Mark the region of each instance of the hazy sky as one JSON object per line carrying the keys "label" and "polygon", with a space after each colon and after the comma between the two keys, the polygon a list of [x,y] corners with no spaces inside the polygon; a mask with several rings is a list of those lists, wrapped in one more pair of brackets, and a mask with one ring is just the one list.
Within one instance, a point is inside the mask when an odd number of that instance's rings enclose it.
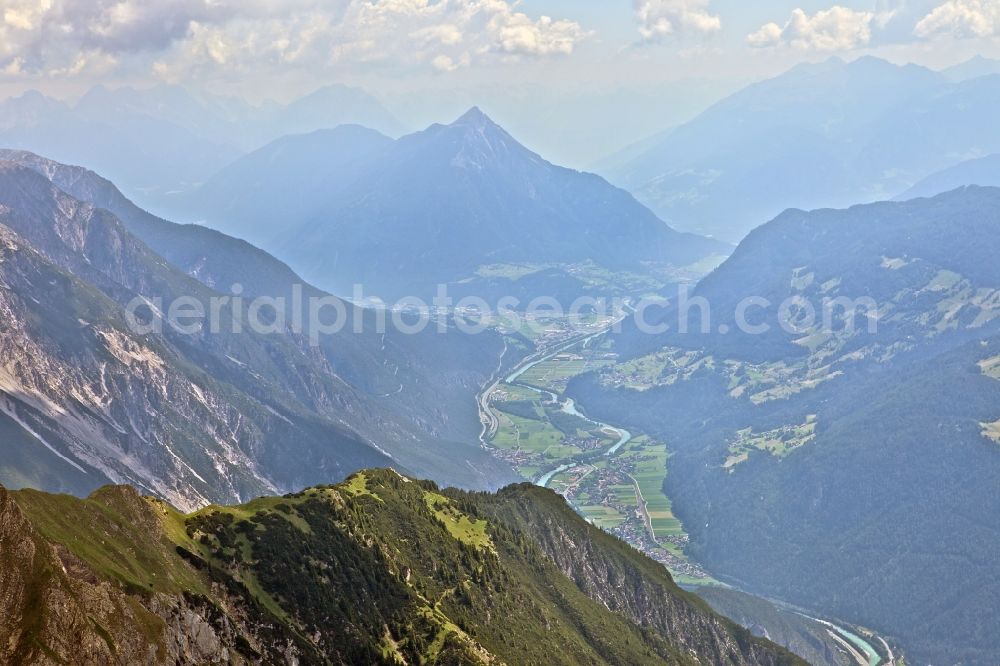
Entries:
{"label": "hazy sky", "polygon": [[713,100],[747,82],[773,75],[800,61],[872,53],[896,62],[911,61],[939,68],[979,54],[1000,57],[1000,0],[845,0],[838,4],[815,0],[206,0],[0,0],[0,95],[13,95],[31,87],[61,98],[78,95],[95,83],[143,85],[170,82],[248,97],[285,100],[325,84],[337,82],[359,85],[380,97],[416,127],[473,103],[494,104],[517,123],[525,124],[522,105],[557,118],[568,103],[590,114],[615,114],[614,109],[659,104],[658,118],[637,115],[633,134],[679,122]]}

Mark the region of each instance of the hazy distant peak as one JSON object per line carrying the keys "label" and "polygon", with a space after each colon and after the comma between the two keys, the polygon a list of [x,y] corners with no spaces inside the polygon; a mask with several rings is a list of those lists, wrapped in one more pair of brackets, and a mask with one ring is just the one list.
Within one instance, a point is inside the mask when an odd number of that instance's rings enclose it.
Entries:
{"label": "hazy distant peak", "polygon": [[521,144],[503,128],[475,106],[451,124],[443,127],[446,134],[453,136],[457,134],[463,138],[463,142],[467,144],[476,144],[485,143],[497,147],[502,145],[509,149],[516,148],[530,154],[532,152]]}
{"label": "hazy distant peak", "polygon": [[[882,58],[870,55],[865,55],[853,60],[848,61],[839,56],[833,56],[819,63],[802,63],[789,70],[788,74],[794,73],[811,75],[816,74],[846,72],[856,74],[880,74],[893,75],[901,71],[924,72],[930,74],[931,70],[911,63],[903,65],[898,65]],[[775,80],[780,80],[784,76],[778,76]]]}
{"label": "hazy distant peak", "polygon": [[31,100],[51,100],[41,92],[35,89],[30,89],[23,92],[20,96],[14,98],[12,99]]}
{"label": "hazy distant peak", "polygon": [[941,74],[956,82],[960,82],[976,78],[1000,73],[1000,60],[988,58],[981,55],[978,55],[970,59],[948,68],[941,70]]}
{"label": "hazy distant peak", "polygon": [[340,83],[335,83],[319,87],[299,99],[319,98],[327,96],[337,96],[338,98],[346,94],[351,94],[361,96],[368,96],[367,92],[360,88]]}
{"label": "hazy distant peak", "polygon": [[794,66],[787,70],[786,75],[799,74],[812,74],[817,72],[838,70],[848,65],[842,57],[834,55],[820,62],[802,62]]}
{"label": "hazy distant peak", "polygon": [[870,55],[865,55],[845,64],[852,68],[867,68],[884,67],[888,66],[894,68],[899,67],[884,59]]}
{"label": "hazy distant peak", "polygon": [[989,58],[981,54],[979,54],[947,69],[952,70],[964,68],[986,67],[993,68],[1000,64],[1000,60]]}
{"label": "hazy distant peak", "polygon": [[459,118],[452,123],[451,127],[472,126],[477,128],[500,127],[477,106],[473,106]]}
{"label": "hazy distant peak", "polygon": [[463,168],[483,169],[499,164],[501,160],[511,166],[506,160],[514,160],[522,167],[532,164],[547,168],[551,165],[538,155],[526,147],[477,107],[473,107],[450,125],[435,125],[419,135],[436,142],[442,147],[443,154],[450,162],[452,167]]}
{"label": "hazy distant peak", "polygon": [[352,121],[368,126],[395,137],[405,132],[404,127],[395,116],[384,107],[379,100],[362,89],[342,84],[333,84],[318,89],[309,94],[275,110],[275,119],[284,134],[292,134],[323,127],[331,127],[342,124],[346,121]]}
{"label": "hazy distant peak", "polygon": [[[322,128],[304,134],[317,138],[322,137],[340,138],[353,137],[365,137],[387,141],[393,140],[378,130],[356,123],[344,123],[331,128]],[[276,142],[295,136],[296,135],[288,135],[290,136],[278,138]]]}
{"label": "hazy distant peak", "polygon": [[20,96],[12,97],[5,100],[0,100],[0,107],[5,107],[20,109],[32,109],[41,110],[55,108],[65,108],[66,106],[63,102],[49,97],[45,95],[37,90],[32,89],[23,92]]}

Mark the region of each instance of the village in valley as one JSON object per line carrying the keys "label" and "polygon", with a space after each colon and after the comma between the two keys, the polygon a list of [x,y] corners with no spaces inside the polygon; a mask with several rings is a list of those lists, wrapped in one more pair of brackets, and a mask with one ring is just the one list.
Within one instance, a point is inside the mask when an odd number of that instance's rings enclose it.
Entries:
{"label": "village in valley", "polygon": [[[680,521],[673,515],[669,498],[664,493],[669,454],[667,444],[590,418],[564,393],[570,379],[587,372],[603,369],[615,376],[616,355],[596,344],[596,336],[571,335],[560,325],[549,324],[543,336],[560,342],[548,344],[549,353],[535,356],[493,387],[484,402],[495,425],[495,432],[487,442],[492,454],[513,466],[522,476],[563,495],[572,506],[592,524],[620,538],[665,565],[680,582],[707,584],[714,582],[708,574],[685,556],[688,537]],[[626,376],[633,382],[648,368],[630,369]]]}

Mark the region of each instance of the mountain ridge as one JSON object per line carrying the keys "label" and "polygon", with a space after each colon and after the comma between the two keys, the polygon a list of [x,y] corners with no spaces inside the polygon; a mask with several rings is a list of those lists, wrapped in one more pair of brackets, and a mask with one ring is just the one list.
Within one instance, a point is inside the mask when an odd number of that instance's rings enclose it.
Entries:
{"label": "mountain ridge", "polygon": [[[623,657],[631,663],[694,663],[708,657],[718,664],[776,666],[803,662],[714,614],[704,603],[675,586],[666,571],[584,523],[552,492],[516,485],[497,495],[461,493],[380,470],[367,470],[341,484],[184,515],[127,487],[104,487],[84,500],[29,491],[0,492],[0,554],[19,565],[0,568],[1,657],[17,656],[19,663],[34,664],[73,654],[95,663],[114,655],[148,663],[204,663],[229,653],[252,663],[515,663],[539,659],[558,664],[600,663]],[[646,593],[658,595],[663,620],[629,618],[631,601],[614,612],[605,607],[599,594],[564,576],[538,541],[540,533],[511,516],[526,508],[555,528],[569,527]],[[557,548],[573,561],[572,548]]]}
{"label": "mountain ridge", "polygon": [[[476,436],[479,426],[473,401],[457,402],[454,396],[468,396],[494,368],[492,338],[431,334],[421,336],[354,334],[349,327],[342,335],[324,338],[315,347],[300,335],[262,336],[252,333],[183,335],[166,326],[162,336],[152,335],[157,352],[128,329],[122,308],[136,297],[172,299],[185,296],[206,304],[218,293],[168,263],[135,238],[109,212],[69,197],[35,170],[6,161],[2,170],[5,221],[32,240],[47,257],[34,259],[32,252],[18,254],[37,270],[74,274],[87,283],[49,300],[66,311],[47,314],[50,328],[24,328],[19,338],[8,337],[10,359],[48,359],[59,366],[58,375],[74,378],[73,391],[102,396],[127,411],[110,420],[99,407],[94,418],[109,427],[79,429],[93,417],[73,422],[73,431],[52,430],[59,420],[32,407],[29,420],[20,401],[9,412],[65,455],[100,448],[99,459],[113,463],[112,480],[130,480],[182,503],[239,498],[263,479],[269,479],[258,491],[301,485],[292,480],[339,478],[357,467],[357,461],[386,463],[384,446],[394,449],[395,464],[423,469],[481,488],[515,478],[477,448],[463,443]],[[205,456],[230,438],[211,431],[193,438],[169,425],[162,408],[201,409],[194,403],[206,398],[227,424],[204,418],[222,431],[239,427],[239,409],[247,415],[245,432],[240,431],[236,466],[258,480],[245,487],[204,481],[215,469]],[[30,320],[49,310],[36,281],[12,272],[7,279],[12,301],[11,321]],[[70,412],[74,393],[50,385],[20,365],[8,372],[7,393],[38,395]],[[110,339],[86,336],[77,340],[87,354],[74,371],[64,365],[79,348],[53,345],[82,324],[66,318],[85,301],[103,314],[78,318],[106,333],[109,325],[116,331]],[[101,356],[112,342],[133,351],[115,350],[114,363],[135,383],[129,392],[102,384]],[[4,472],[20,478],[28,468],[36,470],[19,482],[65,490],[51,466],[40,471],[31,461],[18,457],[18,467]],[[133,354],[166,361],[164,376],[134,373],[126,363]],[[139,219],[168,238],[197,230],[147,216]],[[162,378],[175,387],[172,401],[141,408],[135,401],[164,388]],[[281,441],[289,427],[303,429],[286,448],[297,451],[302,460],[280,455]],[[156,469],[141,466],[135,457],[119,461],[121,448],[140,451]],[[231,266],[199,262],[194,268],[232,277]],[[366,331],[374,331],[374,314],[352,310]],[[275,286],[285,289],[292,274],[275,268]],[[242,242],[216,237],[222,248],[242,252]],[[116,476],[130,465],[142,470],[142,477]],[[176,443],[161,438],[183,437],[184,453],[175,453]],[[93,487],[94,483],[75,478],[75,491]],[[277,264],[265,255],[252,254],[267,267]],[[188,412],[175,423],[199,423]],[[144,423],[137,435],[126,424]],[[207,381],[214,389],[199,399]],[[21,438],[31,434],[10,424]],[[174,490],[171,483],[198,491]],[[341,461],[334,445],[342,443]]]}
{"label": "mountain ridge", "polygon": [[[333,292],[348,293],[356,283],[384,297],[431,296],[440,282],[462,292],[517,290],[529,281],[483,278],[483,270],[519,264],[540,277],[545,269],[563,267],[563,282],[577,283],[577,296],[588,288],[572,265],[593,265],[592,272],[629,270],[641,273],[670,266],[680,268],[729,249],[726,244],[672,230],[625,191],[612,186],[601,177],[555,166],[518,142],[476,107],[449,125],[436,124],[387,144],[383,141],[335,153],[315,164],[304,158],[294,171],[271,169],[261,159],[260,171],[232,182],[210,181],[192,200],[201,211],[188,214],[235,236],[247,236],[289,263],[310,280]],[[307,184],[289,196],[279,184],[289,179]],[[226,171],[248,174],[238,162]],[[328,169],[333,178],[317,177]],[[274,145],[261,155],[278,150]],[[249,181],[263,186],[248,188]]]}
{"label": "mountain ridge", "polygon": [[944,75],[915,65],[898,66],[871,56],[848,62],[835,58],[819,64],[801,64],[774,78],[753,84],[710,107],[690,122],[675,128],[661,142],[636,158],[606,174],[611,181],[634,192],[638,198],[675,227],[736,241],[786,208],[842,207],[891,198],[926,176],[975,154],[1000,150],[990,130],[992,121],[985,112],[1000,96],[1000,76],[953,82]]}
{"label": "mountain ridge", "polygon": [[0,145],[45,154],[62,162],[84,163],[109,176],[145,207],[159,207],[173,191],[190,189],[238,157],[284,135],[330,127],[349,122],[368,124],[397,135],[403,133],[405,127],[372,96],[357,88],[335,85],[320,88],[287,104],[267,103],[255,107],[243,100],[190,91],[180,86],[161,85],[148,88],[94,86],[75,102],[56,101],[35,90],[0,102]]}
{"label": "mountain ridge", "polygon": [[903,200],[921,197],[931,197],[965,186],[980,186],[995,187],[1000,186],[1000,154],[994,154],[965,161],[928,176],[895,198],[897,200]]}
{"label": "mountain ridge", "polygon": [[[788,211],[752,232],[724,264],[690,293],[712,304],[712,332],[701,335],[698,307],[691,312],[689,334],[679,333],[676,303],[659,313],[674,329],[656,337],[626,329],[611,342],[626,362],[654,369],[627,384],[610,372],[581,376],[570,383],[568,394],[598,419],[635,428],[672,443],[666,491],[692,539],[687,552],[724,581],[738,581],[742,590],[848,618],[900,640],[908,662],[990,664],[999,647],[984,623],[997,590],[987,583],[999,571],[992,544],[996,529],[997,422],[1000,386],[997,362],[1000,337],[1000,277],[994,251],[1000,220],[1000,189],[969,186],[928,199],[860,205],[844,210]],[[777,309],[787,299],[803,299],[817,311],[814,321],[793,318],[792,330],[782,330]],[[749,323],[770,325],[767,331],[742,330],[733,315],[744,297],[764,298],[773,305],[750,310]],[[824,299],[871,299],[871,304],[844,308],[826,325],[820,320]],[[962,597],[961,613],[951,614],[955,597]],[[877,315],[874,331],[866,324]],[[725,335],[715,327],[732,326]]]}

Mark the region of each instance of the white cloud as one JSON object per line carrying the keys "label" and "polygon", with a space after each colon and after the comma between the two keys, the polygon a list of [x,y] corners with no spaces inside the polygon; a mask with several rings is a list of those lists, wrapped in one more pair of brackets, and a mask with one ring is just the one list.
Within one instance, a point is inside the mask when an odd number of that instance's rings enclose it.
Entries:
{"label": "white cloud", "polygon": [[438,44],[449,46],[461,43],[464,39],[461,29],[457,26],[452,24],[439,24],[415,30],[409,34],[416,42],[426,46],[434,44]]}
{"label": "white cloud", "polygon": [[1000,34],[1000,0],[948,0],[934,9],[919,21],[913,31],[917,37],[928,38],[947,36],[962,38],[978,38],[994,36]]}
{"label": "white cloud", "polygon": [[432,64],[437,70],[445,72],[455,71],[458,67],[458,65],[451,57],[444,55],[439,55],[432,60]]}
{"label": "white cloud", "polygon": [[540,56],[563,54],[571,54],[575,46],[585,35],[579,24],[566,20],[556,21],[545,15],[534,21],[522,13],[503,11],[496,14],[490,22],[489,31],[502,51],[512,54],[522,54]]}
{"label": "white cloud", "polygon": [[181,74],[222,68],[235,73],[260,67],[298,65],[319,69],[339,64],[358,63],[405,67],[424,66],[446,72],[489,57],[541,57],[570,54],[589,33],[574,21],[532,16],[517,10],[514,0],[0,0],[0,72],[70,76],[86,70],[92,63],[134,59],[135,54],[145,54],[155,61],[154,72],[169,79]]}
{"label": "white cloud", "polygon": [[638,22],[640,34],[645,41],[655,41],[684,33],[692,33],[707,35],[721,30],[721,18],[707,11],[711,0],[633,0],[634,13]]}
{"label": "white cloud", "polygon": [[0,70],[22,74],[43,74],[55,77],[71,77],[86,71],[105,71],[117,63],[118,56],[166,48],[187,34],[193,22],[224,21],[234,13],[236,5],[216,0],[0,0]]}
{"label": "white cloud", "polygon": [[810,16],[801,9],[794,9],[790,18],[783,26],[776,23],[768,23],[747,37],[747,44],[756,48],[785,46],[802,50],[831,51],[849,50],[865,46],[871,42],[873,24],[882,28],[892,18],[892,14],[858,11],[840,6],[835,6]]}

